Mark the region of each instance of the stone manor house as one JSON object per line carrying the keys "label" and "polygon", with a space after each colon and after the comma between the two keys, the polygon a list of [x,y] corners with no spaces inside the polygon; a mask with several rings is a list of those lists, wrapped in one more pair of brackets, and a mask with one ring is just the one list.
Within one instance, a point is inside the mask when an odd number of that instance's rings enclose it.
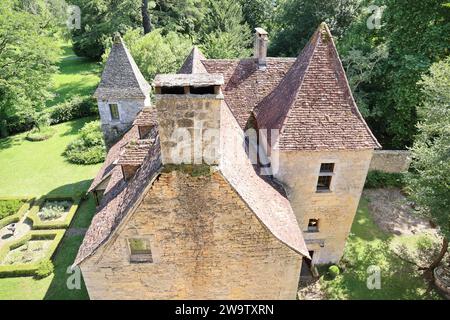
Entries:
{"label": "stone manor house", "polygon": [[[178,73],[158,75],[150,87],[120,37],[115,40],[96,93],[105,140],[110,148],[105,162],[89,189],[99,205],[74,263],[80,267],[91,299],[295,299],[302,267],[339,262],[352,224],[374,150],[381,147],[358,111],[328,26],[322,23],[297,58],[267,58],[268,34],[262,29],[256,28],[254,57],[242,59],[207,59],[194,47]],[[255,162],[250,155],[259,149]],[[247,132],[255,133],[252,140]]]}

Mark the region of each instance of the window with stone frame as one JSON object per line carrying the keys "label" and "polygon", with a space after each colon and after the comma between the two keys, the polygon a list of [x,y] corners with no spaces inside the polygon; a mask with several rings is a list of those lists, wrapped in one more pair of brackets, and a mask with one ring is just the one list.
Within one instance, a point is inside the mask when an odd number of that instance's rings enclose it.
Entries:
{"label": "window with stone frame", "polygon": [[150,239],[144,238],[128,238],[128,245],[130,253],[130,262],[135,263],[152,263],[153,261],[151,246]]}
{"label": "window with stone frame", "polygon": [[307,231],[310,232],[319,232],[319,220],[317,219],[309,219],[308,224]]}
{"label": "window with stone frame", "polygon": [[112,121],[113,120],[118,120],[120,119],[118,105],[116,104],[109,104],[110,113]]}
{"label": "window with stone frame", "polygon": [[320,169],[316,190],[318,192],[325,192],[330,191],[330,187],[333,175],[334,175],[334,170],[335,164],[333,163],[322,163],[320,167]]}

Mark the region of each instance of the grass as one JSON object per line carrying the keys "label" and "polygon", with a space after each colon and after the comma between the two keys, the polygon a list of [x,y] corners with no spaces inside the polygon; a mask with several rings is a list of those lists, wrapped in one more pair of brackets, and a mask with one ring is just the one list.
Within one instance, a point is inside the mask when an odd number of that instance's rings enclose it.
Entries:
{"label": "grass", "polygon": [[62,53],[59,64],[59,73],[53,76],[53,90],[55,94],[55,98],[47,102],[47,106],[51,107],[70,98],[75,95],[88,96],[92,95],[100,79],[99,74],[100,76],[101,67],[99,63],[91,61],[85,58],[77,57],[73,51],[70,43],[61,41],[60,44]]}
{"label": "grass", "polygon": [[53,126],[56,131],[54,136],[45,141],[33,142],[25,140],[26,133],[17,135],[0,140],[0,197],[5,196],[11,197],[36,196],[51,194],[73,196],[85,191],[101,165],[77,165],[69,163],[62,155],[67,145],[78,136],[78,132],[85,123],[94,120],[93,118],[84,118]]}
{"label": "grass", "polygon": [[[434,291],[427,291],[427,285],[415,266],[398,258],[391,250],[391,242],[408,242],[411,247],[415,245],[411,242],[417,241],[419,237],[394,236],[381,231],[374,222],[369,213],[366,199],[362,198],[352,227],[351,234],[347,242],[343,258],[340,265],[343,272],[333,280],[326,280],[322,277],[321,282],[328,298],[332,299],[373,300],[405,300],[440,299]],[[371,266],[379,267],[381,278],[381,288],[370,290],[367,286],[368,277],[374,273],[367,270]],[[321,273],[326,272],[326,265],[320,268]]]}
{"label": "grass", "polygon": [[[80,289],[69,290],[67,287],[67,281],[72,274],[66,272],[72,264],[83,239],[83,235],[74,235],[70,236],[66,234],[61,243],[57,251],[53,260],[55,268],[54,274],[44,279],[37,279],[30,277],[0,278],[0,300],[16,300],[20,299],[41,300],[84,300],[89,299],[87,291],[82,278],[80,280]],[[95,203],[93,198],[91,197],[81,203],[74,219],[72,227],[76,228],[80,228],[89,226],[90,220],[95,212]]]}

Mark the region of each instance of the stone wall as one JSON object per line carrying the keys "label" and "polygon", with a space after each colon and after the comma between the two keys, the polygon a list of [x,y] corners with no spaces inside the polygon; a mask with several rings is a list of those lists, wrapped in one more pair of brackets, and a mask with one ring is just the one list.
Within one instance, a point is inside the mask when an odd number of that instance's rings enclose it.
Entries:
{"label": "stone wall", "polygon": [[[219,172],[195,177],[177,170],[163,173],[155,182],[137,209],[118,230],[113,239],[105,245],[92,257],[80,264],[91,299],[295,299],[299,280],[302,257],[276,239],[259,221]],[[153,263],[130,264],[127,238],[146,238],[150,240],[153,259]]]}
{"label": "stone wall", "polygon": [[199,164],[203,163],[214,164],[218,164],[220,140],[219,138],[220,120],[220,108],[222,99],[218,99],[215,95],[194,96],[185,94],[187,95],[157,95],[156,107],[158,116],[162,158],[164,164],[194,163]]}
{"label": "stone wall", "polygon": [[404,172],[408,170],[411,162],[411,152],[404,150],[375,150],[373,156],[370,166],[370,170],[377,170],[385,172],[394,173]]}
{"label": "stone wall", "polygon": [[[105,143],[110,146],[117,141],[119,137],[129,130],[137,114],[145,105],[150,103],[148,99],[128,99],[124,100],[110,99],[98,99],[98,105],[99,111]],[[119,119],[116,120],[112,119],[109,106],[111,104],[117,104],[119,112]]]}
{"label": "stone wall", "polygon": [[[309,250],[314,250],[313,263],[321,264],[338,262],[342,256],[345,244],[356,212],[371,159],[373,150],[360,151],[312,152],[281,152],[279,156],[279,170],[274,176],[285,184],[288,196],[300,227],[302,231]],[[316,192],[316,189],[321,163],[335,163],[333,176],[331,181],[330,192]],[[307,228],[309,219],[319,219],[319,232],[308,232]]]}

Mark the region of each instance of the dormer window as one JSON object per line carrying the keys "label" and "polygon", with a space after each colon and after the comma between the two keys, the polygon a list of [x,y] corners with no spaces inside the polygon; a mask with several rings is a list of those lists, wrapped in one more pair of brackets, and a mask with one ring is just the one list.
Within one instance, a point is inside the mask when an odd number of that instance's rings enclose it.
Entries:
{"label": "dormer window", "polygon": [[320,167],[320,170],[317,184],[316,189],[317,192],[326,192],[330,191],[330,187],[332,179],[334,172],[334,163],[322,163]]}
{"label": "dormer window", "polygon": [[119,114],[118,105],[116,104],[109,104],[110,113],[112,121],[113,120],[118,120],[120,119]]}

